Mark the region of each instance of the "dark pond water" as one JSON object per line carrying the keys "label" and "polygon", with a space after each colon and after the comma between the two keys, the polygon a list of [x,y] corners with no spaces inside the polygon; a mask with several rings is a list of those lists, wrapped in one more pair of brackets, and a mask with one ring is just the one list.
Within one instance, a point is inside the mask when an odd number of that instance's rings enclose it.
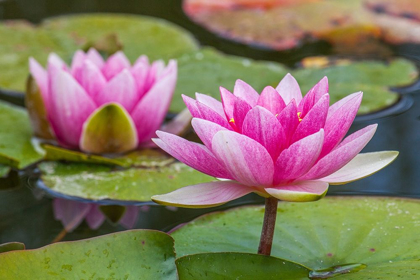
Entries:
{"label": "dark pond water", "polygon": [[[342,186],[331,186],[328,195],[383,195],[387,196],[420,197],[420,81],[408,87],[396,89],[401,95],[401,102],[387,110],[370,115],[358,116],[350,131],[354,131],[373,123],[379,124],[376,134],[364,151],[398,150],[401,154],[391,166],[370,177]],[[305,46],[300,49],[281,53],[250,47],[219,38],[189,20],[182,12],[180,0],[141,1],[137,0],[75,0],[71,1],[43,0],[0,0],[0,19],[25,18],[37,23],[44,18],[62,14],[88,12],[113,12],[141,14],[164,18],[190,30],[203,45],[211,45],[227,53],[259,59],[273,60],[292,65],[303,57],[330,53],[329,47],[325,42]],[[48,244],[62,233],[63,228],[60,222],[54,219],[51,198],[33,185],[36,174],[30,172],[12,172],[8,178],[0,179],[0,243],[15,241],[24,242],[29,249]],[[151,206],[148,212],[141,212],[135,227],[168,230],[180,223],[186,222],[210,210],[169,209],[161,206]],[[105,222],[98,230],[92,230],[84,223],[74,231],[65,235],[62,240],[73,240],[100,235],[125,229],[121,226],[115,226]],[[402,45],[392,48],[396,55],[405,57],[417,63],[420,59],[420,47],[411,45]],[[253,194],[218,209],[222,209],[245,203],[261,203],[262,199]],[[20,97],[3,95],[3,99],[11,100],[18,104],[23,102]]]}

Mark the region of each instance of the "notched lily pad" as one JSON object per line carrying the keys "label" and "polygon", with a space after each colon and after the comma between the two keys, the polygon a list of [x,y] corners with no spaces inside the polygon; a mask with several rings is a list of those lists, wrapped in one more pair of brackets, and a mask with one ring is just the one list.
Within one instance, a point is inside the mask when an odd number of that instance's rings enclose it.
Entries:
{"label": "notched lily pad", "polygon": [[0,163],[6,165],[11,166],[15,168],[22,169],[42,159],[44,155],[44,151],[38,146],[33,144],[32,137],[32,131],[27,112],[23,109],[5,102],[0,101],[0,137],[1,141],[0,146]]}
{"label": "notched lily pad", "polygon": [[0,253],[2,253],[19,250],[25,250],[25,245],[23,243],[17,242],[10,242],[8,243],[0,244]]}
{"label": "notched lily pad", "polygon": [[[290,203],[280,202],[272,252],[273,256],[299,263],[314,270],[318,270],[352,264],[364,264],[368,267],[356,272],[337,276],[337,279],[393,279],[397,278],[414,279],[420,274],[420,238],[418,234],[418,226],[420,219],[420,202],[414,199],[351,197],[328,197],[314,203]],[[259,206],[249,206],[203,216],[171,233],[175,240],[177,256],[183,256],[191,254],[226,251],[256,253],[263,219],[263,208]]]}
{"label": "notched lily pad", "polygon": [[309,269],[298,264],[285,260],[273,257],[254,254],[242,253],[209,253],[205,254],[198,254],[185,256],[176,260],[176,264],[180,280],[210,279],[214,280],[225,279],[277,279],[287,279],[291,280],[308,279]]}
{"label": "notched lily pad", "polygon": [[115,279],[176,279],[175,254],[173,248],[173,239],[165,233],[151,230],[134,230],[116,233],[86,240],[67,242],[61,242],[33,250],[8,252],[0,255],[0,274],[3,279],[55,279],[59,278],[68,279],[107,279],[111,276]]}
{"label": "notched lily pad", "polygon": [[41,179],[45,188],[50,191],[62,195],[71,196],[95,201],[107,199],[108,200],[114,200],[127,203],[150,202],[153,195],[167,193],[186,185],[191,185],[213,180],[213,178],[203,174],[181,163],[173,163],[163,167],[143,168],[133,168],[125,170],[116,170],[109,166],[78,163],[44,162],[38,165],[42,173]]}

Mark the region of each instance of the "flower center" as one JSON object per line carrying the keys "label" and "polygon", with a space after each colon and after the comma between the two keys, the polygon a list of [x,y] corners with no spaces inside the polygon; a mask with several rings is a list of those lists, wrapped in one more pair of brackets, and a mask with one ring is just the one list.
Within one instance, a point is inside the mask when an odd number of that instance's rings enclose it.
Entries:
{"label": "flower center", "polygon": [[234,117],[233,119],[232,117],[229,121],[229,123],[235,123]]}
{"label": "flower center", "polygon": [[299,122],[303,121],[302,120],[301,116],[302,112],[298,112],[297,114]]}

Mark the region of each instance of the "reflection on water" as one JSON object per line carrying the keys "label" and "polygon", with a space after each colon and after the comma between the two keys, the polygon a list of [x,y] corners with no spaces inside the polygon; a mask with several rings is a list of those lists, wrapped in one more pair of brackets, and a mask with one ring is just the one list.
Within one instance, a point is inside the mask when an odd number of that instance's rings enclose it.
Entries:
{"label": "reflection on water", "polygon": [[[392,195],[397,196],[420,197],[420,83],[398,91],[411,97],[414,102],[412,106],[402,114],[373,120],[366,117],[358,118],[350,130],[352,132],[374,123],[379,124],[376,134],[363,152],[387,150],[399,150],[400,154],[396,161],[389,167],[370,177],[346,185],[330,187],[329,195],[344,194]],[[322,45],[307,46],[304,50],[282,53],[254,49],[218,38],[198,26],[192,24],[182,13],[179,0],[140,1],[134,0],[111,1],[107,0],[87,0],[66,1],[44,0],[7,0],[0,3],[0,18],[26,18],[36,22],[48,16],[72,12],[126,12],[150,15],[168,19],[192,31],[203,44],[212,45],[226,52],[261,59],[269,59],[286,63],[300,60],[300,58],[316,54],[323,54],[329,49]],[[96,229],[92,230],[87,222],[82,222],[70,232],[63,232],[63,224],[54,218],[53,200],[38,189],[28,186],[26,175],[12,172],[8,178],[0,179],[0,243],[15,241],[24,242],[28,248],[39,247],[50,243],[54,240],[75,240],[105,234],[116,231],[125,230],[124,226],[105,221]],[[177,209],[160,206],[151,206],[148,212],[139,211],[134,224],[134,228],[144,228],[168,230],[181,223],[186,222],[202,214],[216,209]],[[396,52],[414,61],[420,61],[420,48],[406,45],[395,48]],[[242,199],[217,208],[222,209],[246,203],[262,203],[262,199],[255,195],[249,195]]]}

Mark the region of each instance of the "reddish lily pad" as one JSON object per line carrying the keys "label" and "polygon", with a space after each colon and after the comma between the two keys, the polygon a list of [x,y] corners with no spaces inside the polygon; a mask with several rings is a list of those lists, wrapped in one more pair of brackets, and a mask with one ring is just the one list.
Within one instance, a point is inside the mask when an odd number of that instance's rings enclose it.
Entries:
{"label": "reddish lily pad", "polygon": [[[307,203],[290,203],[280,202],[272,252],[273,256],[300,263],[314,270],[318,270],[351,264],[366,264],[366,268],[354,273],[339,276],[338,279],[393,279],[398,278],[415,279],[414,275],[420,273],[420,238],[417,233],[418,223],[420,219],[420,202],[414,199],[361,197],[328,197],[317,202]],[[203,216],[171,233],[175,240],[177,256],[183,256],[192,254],[225,251],[256,253],[263,219],[263,207],[257,206],[249,206],[211,214]]]}

